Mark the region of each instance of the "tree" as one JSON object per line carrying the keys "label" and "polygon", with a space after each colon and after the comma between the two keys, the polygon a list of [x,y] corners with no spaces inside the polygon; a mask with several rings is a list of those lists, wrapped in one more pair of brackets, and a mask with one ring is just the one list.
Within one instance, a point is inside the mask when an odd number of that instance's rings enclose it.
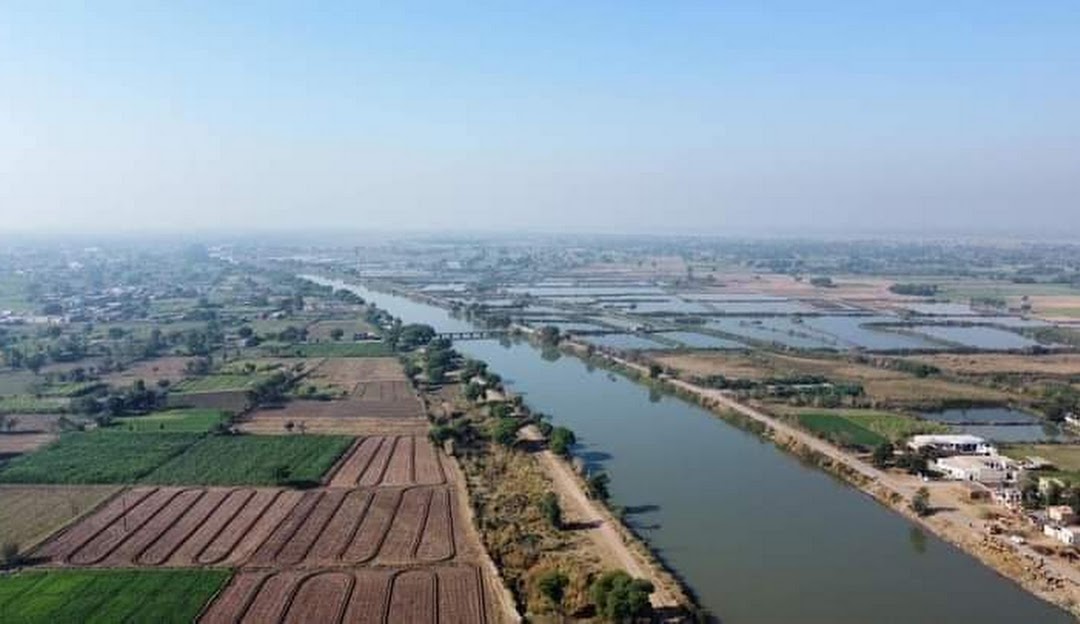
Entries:
{"label": "tree", "polygon": [[592,474],[587,478],[586,483],[589,493],[591,497],[605,502],[610,496],[609,483],[610,485],[610,478],[606,473],[601,471]]}
{"label": "tree", "polygon": [[484,389],[480,384],[472,383],[466,383],[464,390],[464,397],[471,402],[475,402],[481,398],[484,394]]}
{"label": "tree", "polygon": [[597,613],[603,618],[612,622],[627,622],[636,617],[647,615],[651,609],[649,598],[654,589],[649,580],[635,579],[622,570],[605,573],[590,586],[590,597],[596,607]]}
{"label": "tree", "polygon": [[546,325],[539,331],[539,339],[542,345],[553,346],[558,344],[560,337],[559,329],[555,326],[551,325]]}
{"label": "tree", "polygon": [[343,338],[344,334],[344,328],[336,327],[330,331],[331,338],[335,341],[339,341]]}
{"label": "tree", "polygon": [[910,505],[912,510],[919,516],[922,517],[929,515],[931,510],[930,503],[930,494],[928,489],[924,486],[919,488],[913,497]]}
{"label": "tree", "polygon": [[555,492],[546,492],[541,499],[540,504],[540,508],[545,517],[554,529],[562,529],[562,510]]}
{"label": "tree", "polygon": [[498,443],[504,446],[511,446],[517,441],[517,431],[519,428],[519,424],[517,420],[511,417],[500,417],[496,422],[493,434],[493,439]]}
{"label": "tree", "polygon": [[13,541],[5,541],[0,548],[0,561],[6,566],[15,566],[21,563],[21,559],[18,544]]}
{"label": "tree", "polygon": [[541,595],[551,603],[556,612],[561,613],[566,589],[569,584],[569,579],[567,575],[558,570],[551,570],[542,574],[538,579],[537,586]]}
{"label": "tree", "polygon": [[549,448],[556,454],[564,457],[568,455],[570,446],[576,443],[576,437],[572,430],[565,427],[560,426],[554,428],[551,432],[549,440]]}
{"label": "tree", "polygon": [[873,465],[878,468],[883,468],[887,466],[892,459],[894,452],[894,446],[889,442],[884,442],[875,447],[872,458]]}
{"label": "tree", "polygon": [[663,371],[662,367],[659,364],[653,363],[649,365],[649,377],[653,379],[657,378],[661,375]]}

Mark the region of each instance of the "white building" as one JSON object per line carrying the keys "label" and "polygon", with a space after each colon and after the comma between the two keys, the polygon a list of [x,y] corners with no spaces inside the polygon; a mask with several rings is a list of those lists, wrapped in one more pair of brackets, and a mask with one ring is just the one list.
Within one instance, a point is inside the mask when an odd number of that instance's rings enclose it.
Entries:
{"label": "white building", "polygon": [[949,479],[965,481],[973,481],[985,484],[1000,484],[1013,483],[1017,480],[1020,470],[1014,461],[1004,456],[958,455],[937,459],[931,463],[931,468],[944,474]]}
{"label": "white building", "polygon": [[1071,524],[1076,517],[1071,506],[1065,505],[1058,505],[1056,506],[1051,506],[1047,508],[1047,515],[1050,520],[1059,524],[1066,525]]}
{"label": "white building", "polygon": [[998,504],[1011,509],[1016,509],[1021,505],[1022,499],[1022,494],[1020,490],[1014,487],[1005,487],[993,491],[992,496],[993,501]]}
{"label": "white building", "polygon": [[967,434],[924,434],[912,436],[906,445],[914,451],[931,450],[944,454],[955,455],[997,455],[997,449],[983,438]]}
{"label": "white building", "polygon": [[1076,545],[1080,538],[1080,527],[1068,526],[1064,527],[1052,524],[1048,524],[1043,527],[1044,534],[1058,540],[1067,545]]}

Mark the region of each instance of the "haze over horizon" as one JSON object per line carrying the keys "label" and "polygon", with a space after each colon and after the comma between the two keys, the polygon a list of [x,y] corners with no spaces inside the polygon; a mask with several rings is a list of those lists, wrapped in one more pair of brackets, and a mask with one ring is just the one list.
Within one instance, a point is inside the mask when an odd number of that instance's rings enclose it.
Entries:
{"label": "haze over horizon", "polygon": [[1080,4],[1062,1],[1016,3],[961,0],[947,3],[917,1],[889,6],[857,2],[801,3],[469,3],[465,8],[436,3],[326,4],[304,12],[281,2],[253,5],[138,3],[17,3],[0,10],[0,232],[88,232],[330,229],[667,233],[1003,233],[1068,235],[1080,233]]}

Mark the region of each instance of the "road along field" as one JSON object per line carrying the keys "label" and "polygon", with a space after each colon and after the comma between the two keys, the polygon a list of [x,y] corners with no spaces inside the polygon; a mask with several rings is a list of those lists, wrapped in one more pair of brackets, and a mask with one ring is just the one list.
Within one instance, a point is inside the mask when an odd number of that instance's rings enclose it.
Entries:
{"label": "road along field", "polygon": [[471,551],[460,533],[468,528],[461,519],[457,501],[447,486],[428,487],[291,490],[260,488],[132,488],[111,499],[97,511],[46,541],[33,553],[33,557],[49,564],[84,567],[161,566],[333,567],[364,564],[393,565],[429,564],[452,560]]}
{"label": "road along field", "polygon": [[371,569],[324,571],[245,572],[237,575],[216,601],[205,611],[200,621],[205,624],[241,622],[282,622],[286,623],[331,622],[465,624],[492,621],[485,608],[482,578],[478,568],[467,565],[441,565],[418,569]]}

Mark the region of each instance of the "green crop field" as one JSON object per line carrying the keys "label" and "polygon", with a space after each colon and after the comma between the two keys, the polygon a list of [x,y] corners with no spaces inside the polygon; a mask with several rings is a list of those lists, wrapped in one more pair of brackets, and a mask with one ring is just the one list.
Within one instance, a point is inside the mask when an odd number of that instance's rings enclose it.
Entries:
{"label": "green crop field", "polygon": [[142,433],[163,432],[203,433],[209,432],[220,423],[227,421],[227,415],[222,411],[210,409],[180,409],[141,416],[117,418],[109,428],[109,431]]}
{"label": "green crop field", "polygon": [[184,433],[150,433],[135,435],[109,431],[63,433],[59,440],[40,450],[11,460],[0,472],[0,482],[13,483],[42,483],[79,484],[102,483],[131,483],[137,481],[199,440],[200,435]]}
{"label": "green crop field", "polygon": [[346,436],[303,435],[281,436],[238,435],[206,437],[183,453],[161,466],[144,478],[144,482],[156,484],[199,485],[276,485],[288,483],[317,484],[322,476],[349,447],[353,439]]}
{"label": "green crop field", "polygon": [[840,445],[849,446],[873,447],[887,441],[887,438],[840,415],[818,412],[797,414],[797,418],[800,425],[818,435]]}
{"label": "green crop field", "polygon": [[326,342],[320,343],[295,344],[276,348],[274,354],[284,357],[380,357],[393,355],[393,353],[385,343],[381,342]]}
{"label": "green crop field", "polygon": [[195,621],[202,608],[228,580],[231,572],[224,570],[158,570],[136,571],[104,570],[87,571],[77,570],[51,570],[47,571],[32,571],[0,576],[0,621],[24,624],[52,624],[73,622],[110,624],[114,622],[141,623],[186,623]]}
{"label": "green crop field", "polygon": [[65,412],[68,408],[70,401],[64,398],[43,398],[27,395],[0,396],[0,414],[41,414]]}
{"label": "green crop field", "polygon": [[215,374],[202,377],[196,377],[184,379],[173,387],[174,391],[182,393],[226,391],[231,390],[242,390],[250,387],[266,377],[262,375]]}
{"label": "green crop field", "polygon": [[896,442],[912,435],[926,433],[944,433],[949,431],[949,426],[897,413],[871,410],[853,409],[815,409],[799,411],[800,420],[803,415],[816,415],[842,418],[857,426],[884,437],[891,441]]}

